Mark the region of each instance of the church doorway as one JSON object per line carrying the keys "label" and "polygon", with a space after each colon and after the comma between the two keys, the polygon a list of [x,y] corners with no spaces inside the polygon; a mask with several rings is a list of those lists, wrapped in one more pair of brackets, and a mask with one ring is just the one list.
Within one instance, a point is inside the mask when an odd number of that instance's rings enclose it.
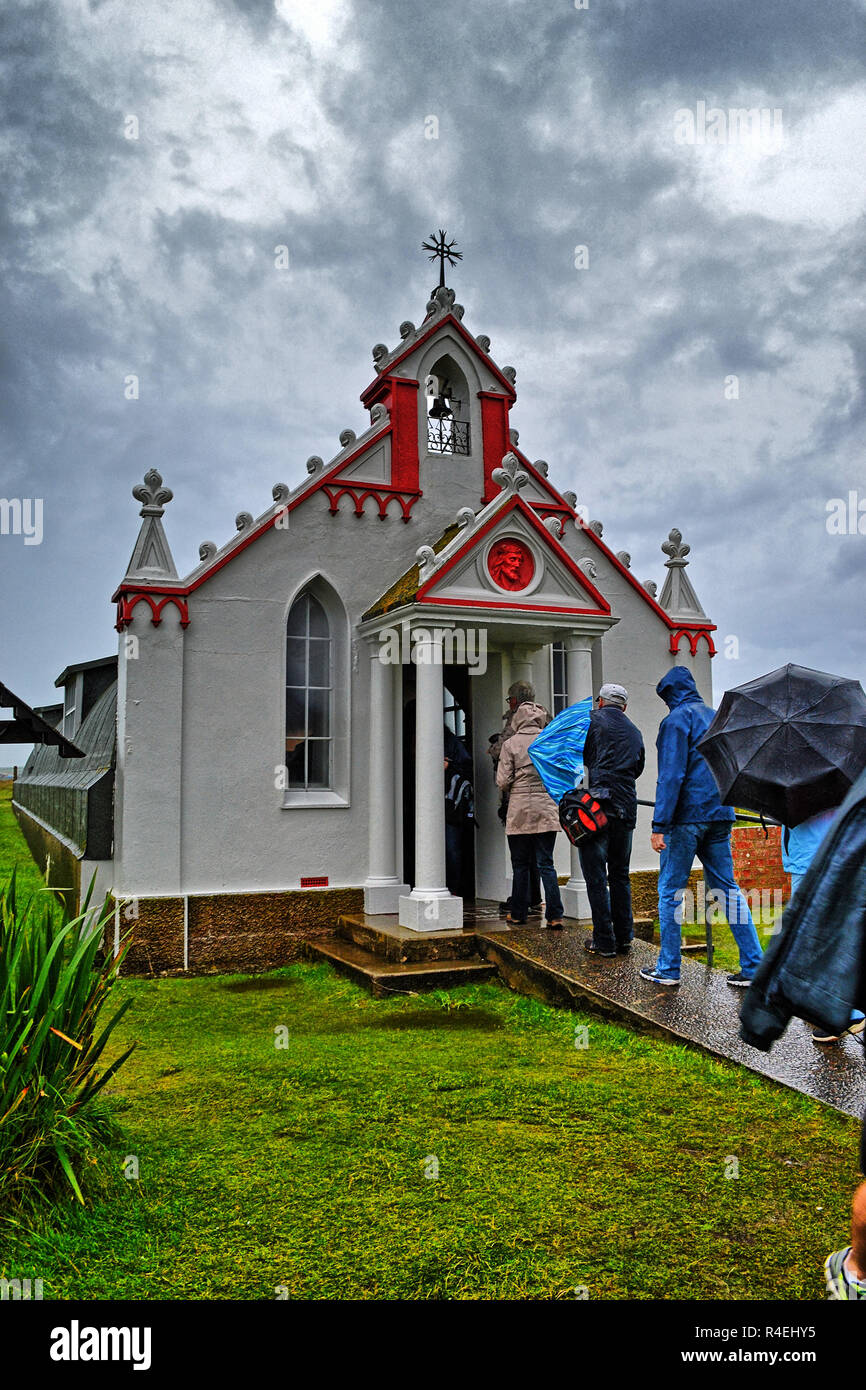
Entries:
{"label": "church doorway", "polygon": [[[446,664],[443,668],[443,723],[445,731],[446,749],[466,764],[460,769],[475,787],[470,672],[467,664]],[[416,669],[413,664],[403,665],[403,880],[410,885],[415,883],[415,751]],[[469,901],[475,900],[475,828],[470,824],[449,832],[457,852],[452,851],[452,871],[456,876],[448,885],[454,895]],[[443,767],[442,792],[442,814],[445,815],[445,771]]]}

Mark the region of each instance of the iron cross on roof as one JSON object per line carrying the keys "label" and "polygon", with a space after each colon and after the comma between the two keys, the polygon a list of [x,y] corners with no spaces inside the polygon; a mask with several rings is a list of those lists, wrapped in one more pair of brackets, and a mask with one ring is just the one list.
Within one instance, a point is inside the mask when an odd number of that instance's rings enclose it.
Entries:
{"label": "iron cross on roof", "polygon": [[439,287],[445,287],[445,263],[452,265],[463,258],[462,252],[453,250],[456,244],[455,240],[447,242],[445,230],[439,229],[438,236],[431,234],[430,239],[422,243],[422,249],[431,252],[428,259],[432,262],[438,259],[440,263],[440,272]]}

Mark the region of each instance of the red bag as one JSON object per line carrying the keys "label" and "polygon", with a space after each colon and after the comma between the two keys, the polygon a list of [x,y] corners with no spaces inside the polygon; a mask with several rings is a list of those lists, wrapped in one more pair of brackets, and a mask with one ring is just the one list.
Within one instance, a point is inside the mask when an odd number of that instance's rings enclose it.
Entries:
{"label": "red bag", "polygon": [[560,823],[570,842],[575,845],[586,836],[604,829],[609,821],[598,801],[587,791],[581,789],[565,793],[559,804]]}

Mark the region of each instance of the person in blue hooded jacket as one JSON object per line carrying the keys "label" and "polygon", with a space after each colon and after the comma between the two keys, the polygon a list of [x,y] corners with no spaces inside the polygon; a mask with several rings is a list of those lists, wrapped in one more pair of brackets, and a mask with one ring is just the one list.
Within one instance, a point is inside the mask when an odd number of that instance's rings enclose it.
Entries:
{"label": "person in blue hooded jacket", "polygon": [[747,902],[734,877],[730,838],[735,811],[721,802],[711,770],[696,746],[716,713],[702,701],[690,670],[676,665],[659,682],[655,690],[671,711],[662,721],[657,735],[658,775],[651,841],[653,849],[662,854],[658,881],[661,950],[655,966],[641,968],[641,977],[659,985],[678,985],[681,966],[681,904],[695,857],[701,861],[708,889],[726,905],[726,915],[739,950],[740,972],[727,976],[730,986],[748,987],[762,959],[762,950]]}

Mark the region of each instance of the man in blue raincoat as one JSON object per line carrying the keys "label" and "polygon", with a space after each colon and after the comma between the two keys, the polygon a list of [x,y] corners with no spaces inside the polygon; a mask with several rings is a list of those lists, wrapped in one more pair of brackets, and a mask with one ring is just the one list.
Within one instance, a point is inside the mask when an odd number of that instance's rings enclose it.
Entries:
{"label": "man in blue raincoat", "polygon": [[762,951],[746,898],[735,881],[730,840],[734,809],[721,803],[711,770],[696,746],[716,713],[702,701],[690,670],[678,665],[665,673],[655,690],[671,711],[661,722],[657,739],[658,775],[651,841],[652,848],[662,855],[658,882],[661,949],[655,966],[641,968],[641,977],[658,985],[675,986],[680,980],[682,900],[695,856],[701,861],[708,889],[723,897],[726,916],[739,949],[740,971],[727,977],[730,986],[748,987],[762,959]]}

